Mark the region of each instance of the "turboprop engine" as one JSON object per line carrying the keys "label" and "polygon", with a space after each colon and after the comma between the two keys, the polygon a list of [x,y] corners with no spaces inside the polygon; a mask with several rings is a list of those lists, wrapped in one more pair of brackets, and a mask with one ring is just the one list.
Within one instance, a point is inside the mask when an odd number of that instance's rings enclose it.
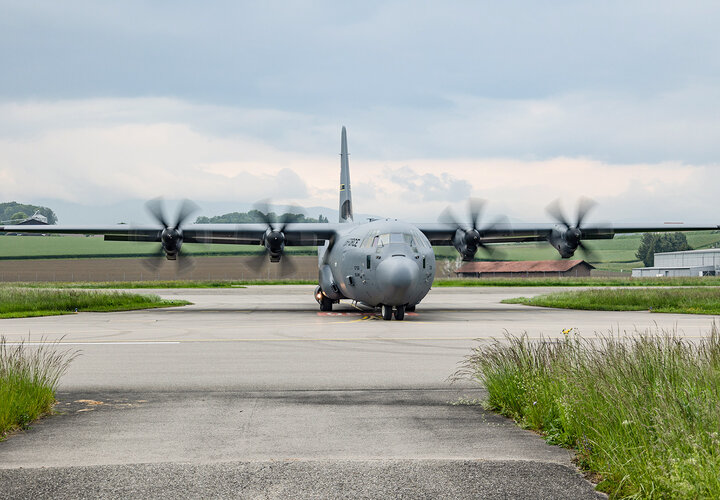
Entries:
{"label": "turboprop engine", "polygon": [[583,235],[582,228],[582,224],[585,217],[595,203],[591,200],[584,198],[579,201],[577,216],[575,224],[570,224],[564,214],[557,199],[546,208],[547,213],[558,222],[547,239],[558,251],[562,258],[567,258],[572,257],[578,248],[583,250],[588,259],[592,253],[589,247],[582,242]]}
{"label": "turboprop engine", "polygon": [[459,222],[448,207],[441,215],[439,221],[453,225],[457,228],[452,240],[453,245],[461,256],[464,261],[472,261],[480,247],[489,254],[493,254],[495,250],[491,247],[486,245],[482,242],[482,237],[485,232],[493,228],[506,219],[500,218],[488,225],[481,225],[481,218],[484,201],[477,199],[471,199],[468,201],[470,220],[470,224]]}

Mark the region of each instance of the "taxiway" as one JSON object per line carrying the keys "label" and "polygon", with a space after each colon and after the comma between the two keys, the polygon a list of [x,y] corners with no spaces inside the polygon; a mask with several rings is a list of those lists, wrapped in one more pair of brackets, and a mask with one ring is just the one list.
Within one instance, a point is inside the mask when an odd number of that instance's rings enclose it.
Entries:
{"label": "taxiway", "polygon": [[0,490],[16,498],[51,493],[55,496],[84,496],[73,485],[92,483],[97,489],[87,494],[226,497],[229,493],[279,497],[292,492],[295,497],[339,496],[368,497],[594,497],[592,487],[573,468],[570,454],[471,403],[485,394],[473,381],[450,384],[448,379],[472,347],[510,333],[558,337],[565,328],[576,328],[582,335],[651,329],[670,329],[691,337],[706,335],[714,317],[633,312],[596,312],[543,309],[499,303],[503,298],[547,292],[540,288],[435,288],[405,321],[383,321],[373,314],[343,303],[332,314],[320,313],[312,297],[313,286],[259,286],[228,289],[145,290],[165,297],[189,299],[194,305],[181,308],[117,313],[88,313],[56,317],[0,320],[0,332],[10,340],[49,341],[62,339],[64,348],[83,351],[62,380],[58,396],[60,414],[40,421],[29,430],[0,443],[0,483],[14,487]]}

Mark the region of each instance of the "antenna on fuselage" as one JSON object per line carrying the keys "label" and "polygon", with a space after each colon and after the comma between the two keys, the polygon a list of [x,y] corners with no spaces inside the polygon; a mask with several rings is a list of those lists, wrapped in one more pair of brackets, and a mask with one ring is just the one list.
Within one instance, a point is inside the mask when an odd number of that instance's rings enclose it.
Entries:
{"label": "antenna on fuselage", "polygon": [[339,223],[353,222],[352,200],[349,169],[349,162],[347,144],[347,135],[345,126],[343,126],[341,136],[341,172],[340,181],[339,204]]}

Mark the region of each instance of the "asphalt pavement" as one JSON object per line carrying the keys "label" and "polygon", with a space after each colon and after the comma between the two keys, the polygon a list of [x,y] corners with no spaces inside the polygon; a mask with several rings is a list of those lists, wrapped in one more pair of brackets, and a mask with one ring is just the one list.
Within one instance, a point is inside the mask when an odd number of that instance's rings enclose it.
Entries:
{"label": "asphalt pavement", "polygon": [[435,289],[406,321],[383,321],[372,313],[344,303],[331,314],[320,313],[312,298],[312,286],[276,286],[229,289],[156,290],[161,296],[187,298],[195,304],[184,308],[116,313],[88,313],[57,317],[0,320],[0,332],[11,340],[49,341],[62,339],[64,349],[82,350],[59,386],[57,413],[0,443],[0,498],[124,498],[128,497],[217,498],[236,496],[255,498],[594,498],[593,486],[575,470],[569,451],[547,445],[540,437],[482,409],[483,389],[470,380],[451,385],[448,379],[471,347],[509,333],[560,337],[562,329],[576,327],[582,335],[650,328],[673,329],[690,337],[706,334],[714,317],[633,312],[592,312],[545,309],[499,304],[502,298],[546,292],[539,288]]}

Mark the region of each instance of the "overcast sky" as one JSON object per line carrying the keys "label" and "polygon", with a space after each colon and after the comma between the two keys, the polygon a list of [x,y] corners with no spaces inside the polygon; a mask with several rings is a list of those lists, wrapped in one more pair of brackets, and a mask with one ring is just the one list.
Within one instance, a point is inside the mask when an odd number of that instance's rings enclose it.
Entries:
{"label": "overcast sky", "polygon": [[529,221],[547,220],[543,207],[559,196],[571,213],[580,195],[599,201],[593,219],[625,221],[720,221],[720,31],[718,2],[635,1],[375,2],[103,2],[89,1],[0,2],[0,201],[60,200],[96,207],[159,196],[246,204],[263,198],[309,206],[338,206],[340,126],[347,125],[355,211],[431,222],[449,204],[459,205],[470,196],[487,199],[489,212]]}

